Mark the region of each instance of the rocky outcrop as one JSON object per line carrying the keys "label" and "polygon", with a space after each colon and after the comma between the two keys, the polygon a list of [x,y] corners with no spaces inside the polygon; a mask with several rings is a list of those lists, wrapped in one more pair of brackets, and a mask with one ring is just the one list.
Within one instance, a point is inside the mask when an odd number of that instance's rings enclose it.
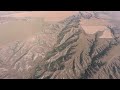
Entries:
{"label": "rocky outcrop", "polygon": [[44,59],[43,58],[44,63],[41,64],[41,62],[36,69],[35,73],[33,77],[33,78],[38,79],[96,79],[115,79],[120,77],[119,68],[119,56],[120,58],[119,50],[118,50],[120,47],[119,43],[114,39],[116,38],[99,38],[103,33],[103,31],[99,31],[96,33],[92,35],[86,34],[83,29],[79,24],[80,20],[74,18],[72,22],[72,19],[67,20],[71,22],[66,22],[66,27],[62,29],[58,36],[58,38],[57,43],[53,49],[47,53]]}

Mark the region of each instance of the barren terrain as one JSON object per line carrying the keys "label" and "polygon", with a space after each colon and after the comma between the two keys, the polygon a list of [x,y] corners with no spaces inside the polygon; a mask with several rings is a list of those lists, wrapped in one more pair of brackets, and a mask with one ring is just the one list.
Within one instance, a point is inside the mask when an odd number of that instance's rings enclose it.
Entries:
{"label": "barren terrain", "polygon": [[[115,19],[111,16],[113,12],[102,11],[96,12],[98,11],[46,11],[16,12],[7,12],[3,12],[3,14],[1,10],[0,15],[0,79],[120,79],[120,34],[119,19]],[[115,15],[118,16],[120,15]]]}

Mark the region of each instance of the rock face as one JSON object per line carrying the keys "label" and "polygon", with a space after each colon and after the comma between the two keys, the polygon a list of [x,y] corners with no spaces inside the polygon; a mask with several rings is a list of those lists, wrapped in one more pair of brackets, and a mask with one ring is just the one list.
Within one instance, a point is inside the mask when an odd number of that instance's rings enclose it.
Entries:
{"label": "rock face", "polygon": [[[46,54],[45,58],[43,59],[44,63],[45,64],[39,64],[37,68],[36,67],[35,75],[32,77],[34,78],[45,79],[109,79],[113,78],[112,79],[120,78],[119,69],[120,68],[119,65],[120,56],[119,52],[120,46],[119,42],[113,37],[114,38],[100,38],[102,35],[104,31],[99,31],[94,34],[87,34],[84,30],[80,24],[80,21],[81,15],[77,15],[79,16],[73,16],[68,18],[66,21],[64,19],[64,26],[61,31],[58,35],[58,39],[56,44],[54,48]],[[90,19],[91,16],[92,18],[92,14],[91,13],[81,12],[84,14],[81,16],[86,19]],[[112,33],[116,31],[114,28]]]}
{"label": "rock face", "polygon": [[86,32],[83,27],[85,25],[81,23],[83,19],[88,20],[88,19],[93,20],[104,20],[108,23],[110,21],[103,18],[108,17],[108,13],[99,12],[91,12],[83,11],[81,12],[80,12],[61,21],[53,24],[45,24],[43,29],[42,32],[36,34],[32,37],[26,40],[22,41],[16,41],[10,44],[0,48],[0,78],[7,79],[5,78],[19,79],[17,78],[24,79],[119,79],[120,77],[120,27],[115,25],[103,23],[104,27],[111,33],[112,37],[108,38],[105,37],[101,38],[103,35],[105,31],[104,30],[100,30],[97,28],[98,30],[91,34]]}
{"label": "rock face", "polygon": [[[0,78],[9,79],[7,78],[14,79],[23,79],[30,78],[33,73],[33,72],[35,68],[39,61],[40,63],[43,58],[44,58],[46,52],[48,52],[55,43],[56,42],[56,38],[55,37],[57,32],[56,26],[59,30],[58,26],[57,26],[53,24],[47,24],[47,23],[43,25],[43,29],[39,32],[28,38],[24,40],[17,40],[13,42],[8,43],[8,44],[1,47],[0,48]],[[24,23],[27,21],[22,22]]]}

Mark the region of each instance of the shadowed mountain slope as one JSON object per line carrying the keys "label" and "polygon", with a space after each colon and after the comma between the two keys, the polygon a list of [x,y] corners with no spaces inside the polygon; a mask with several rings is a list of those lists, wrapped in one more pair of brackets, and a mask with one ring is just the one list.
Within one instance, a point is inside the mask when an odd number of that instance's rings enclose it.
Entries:
{"label": "shadowed mountain slope", "polygon": [[[120,46],[119,42],[113,37],[114,38],[100,38],[100,36],[102,36],[104,32],[105,31],[97,31],[96,33],[92,34],[87,34],[80,24],[81,20],[80,18],[85,18],[86,20],[86,15],[84,17],[80,15],[76,16],[72,16],[68,18],[62,22],[65,26],[63,27],[61,31],[58,35],[57,43],[56,44],[52,50],[48,52],[43,60],[44,62],[39,64],[38,67],[37,67],[34,75],[33,78],[46,79],[90,79],[94,78],[99,79],[115,79],[120,78],[119,66],[120,54],[119,55]],[[88,19],[90,19],[91,14],[90,16],[88,13],[89,18],[87,18]],[[112,31],[115,32],[115,29]],[[111,30],[110,28],[107,29]]]}

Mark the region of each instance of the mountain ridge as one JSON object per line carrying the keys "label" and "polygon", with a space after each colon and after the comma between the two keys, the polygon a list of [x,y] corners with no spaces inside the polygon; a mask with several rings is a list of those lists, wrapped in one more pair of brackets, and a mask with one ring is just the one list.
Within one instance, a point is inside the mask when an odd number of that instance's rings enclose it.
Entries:
{"label": "mountain ridge", "polygon": [[[80,25],[78,19],[79,17],[76,19],[75,18],[75,16],[72,17],[72,18],[74,17],[73,22],[71,19],[72,24],[70,23],[66,24],[67,26],[66,31],[65,33],[64,28],[59,35],[60,35],[58,39],[59,42],[62,42],[63,39],[64,41],[62,44],[58,43],[57,48],[58,50],[53,49],[53,51],[47,53],[51,53],[50,56],[46,56],[46,61],[45,59],[46,63],[42,68],[40,65],[38,70],[37,68],[34,78],[45,79],[47,78],[52,79],[87,79],[91,78],[104,79],[119,78],[119,68],[117,64],[117,66],[107,67],[106,62],[109,66],[109,61],[116,61],[115,62],[115,63],[119,61],[119,55],[114,55],[115,53],[113,52],[118,52],[120,51],[116,48],[119,48],[119,44],[112,38],[111,39],[99,38],[103,33],[103,31],[99,31],[92,35],[90,35],[84,32],[84,30],[81,26],[77,29],[81,31],[77,32],[77,31],[74,33],[71,31],[75,29],[76,28],[73,28],[74,25]],[[110,69],[115,68],[117,75],[115,75],[113,70]],[[111,72],[112,73],[107,72],[106,70],[110,70]],[[69,37],[65,37],[65,36],[67,33]],[[72,32],[72,35],[69,34],[69,32]],[[108,58],[108,61],[103,59]],[[104,77],[104,73],[107,73],[107,77],[106,74]],[[59,44],[61,47],[61,49],[59,49]],[[78,23],[79,24],[75,24],[76,22],[78,21]],[[60,40],[59,39],[62,34],[62,36]],[[112,60],[112,56],[114,57],[113,60]],[[49,60],[51,60],[48,63],[47,61]],[[113,55],[110,53],[114,53],[114,54]],[[110,54],[110,56],[108,55],[106,54]],[[53,60],[55,58],[57,59],[55,60]],[[71,42],[66,42],[68,41],[70,41]],[[106,71],[102,70],[103,69],[106,69],[104,70]],[[101,74],[101,69],[102,71],[102,73]],[[78,26],[74,26],[76,27]],[[70,30],[69,28],[70,26]],[[76,37],[75,39],[75,35]],[[109,60],[110,58],[111,60]],[[40,72],[41,70],[41,74]],[[72,28],[71,26],[72,25]],[[66,38],[66,41],[65,40]],[[116,51],[117,50],[119,51]]]}

